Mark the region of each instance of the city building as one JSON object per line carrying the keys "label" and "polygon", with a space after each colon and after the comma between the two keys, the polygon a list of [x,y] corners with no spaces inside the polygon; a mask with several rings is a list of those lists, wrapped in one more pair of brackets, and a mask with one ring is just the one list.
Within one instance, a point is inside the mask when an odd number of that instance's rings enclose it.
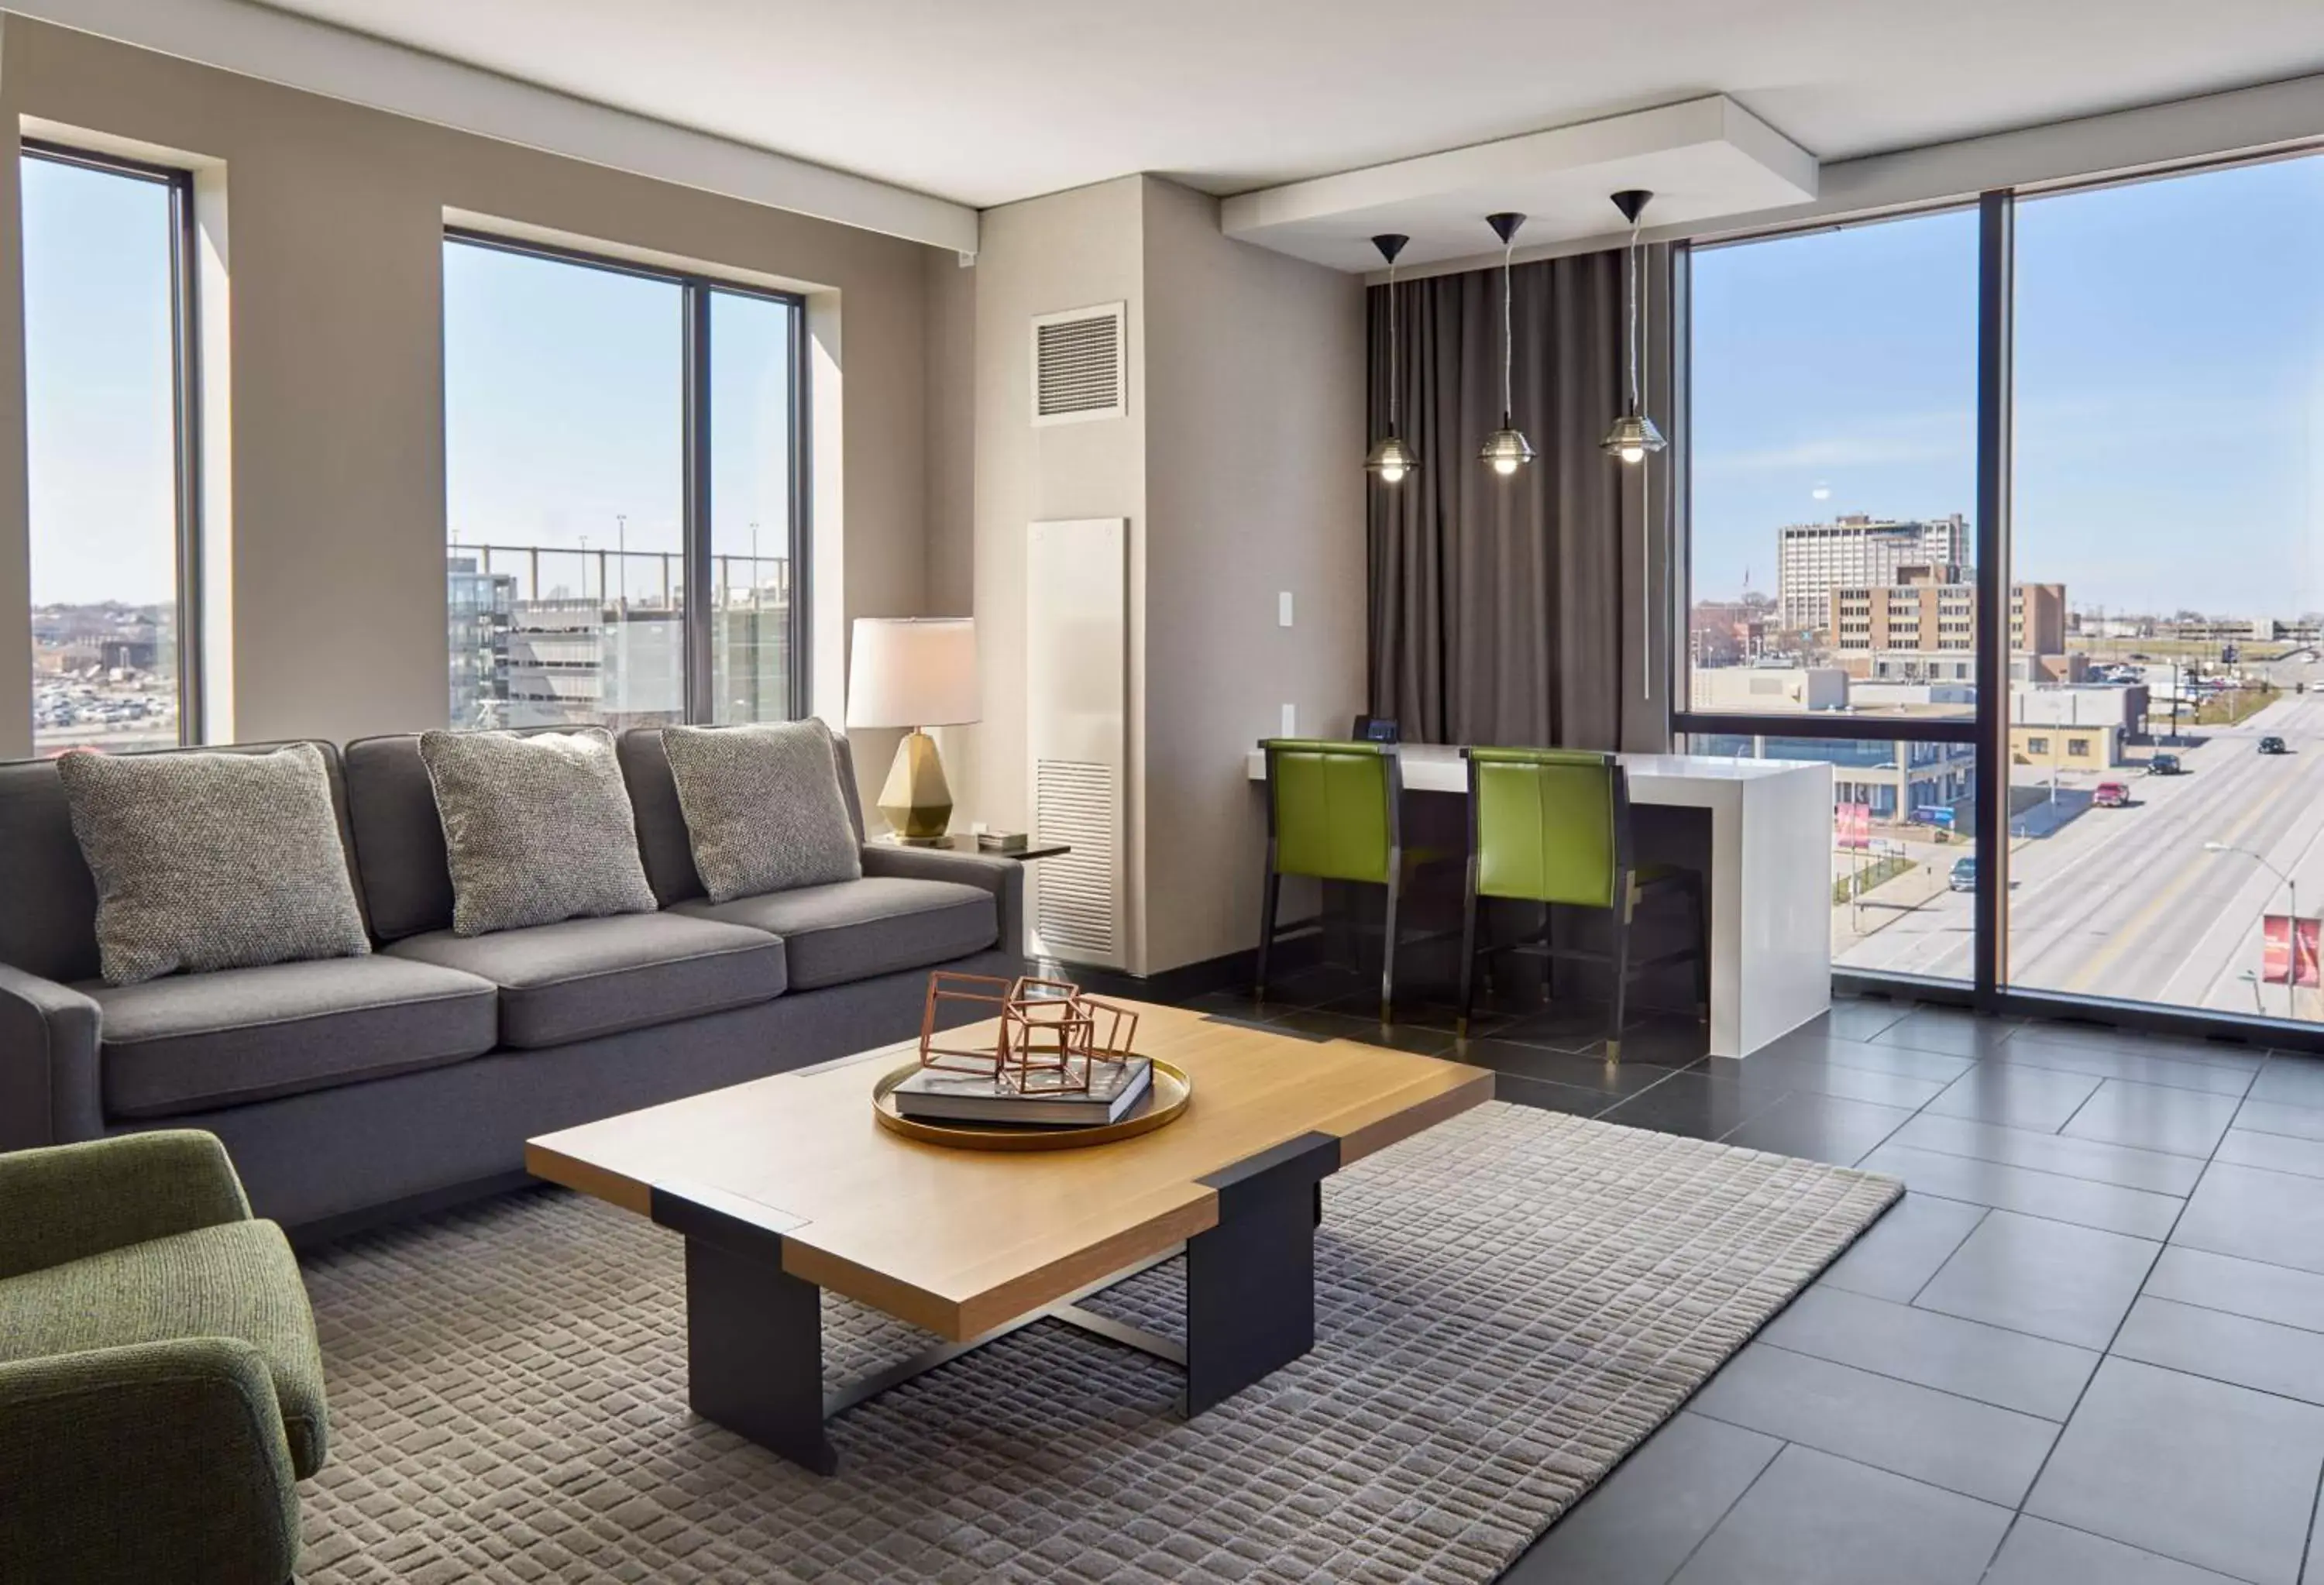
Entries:
{"label": "city building", "polygon": [[1733,601],[1699,600],[1691,610],[1689,627],[1689,659],[1699,668],[1750,665],[1782,649],[1773,598],[1761,593],[1748,592]]}
{"label": "city building", "polygon": [[1832,766],[1834,806],[1859,806],[1868,810],[1870,819],[1882,824],[1938,825],[1963,834],[1974,834],[1975,745],[1956,742],[1861,741],[1757,735],[1716,734],[1696,739],[1697,751],[1748,758],[1829,762]]}
{"label": "city building", "polygon": [[1831,596],[1835,590],[1878,587],[1899,583],[1905,567],[1951,569],[1954,576],[1969,559],[1969,528],[1964,517],[1958,514],[1919,522],[1877,519],[1862,514],[1842,515],[1830,523],[1789,525],[1779,531],[1777,602],[1782,627],[1788,631],[1818,631],[1832,625]]}
{"label": "city building", "polygon": [[1905,713],[1938,713],[1959,714],[1973,710],[1978,694],[1973,681],[1922,680],[1918,681],[1865,680],[1851,678],[1849,687],[1849,708],[1856,710],[1892,710]]}
{"label": "city building", "polygon": [[512,575],[482,571],[477,556],[454,553],[447,557],[447,647],[449,696],[448,722],[455,727],[490,728],[506,724],[508,636],[512,613],[516,580]]}
{"label": "city building", "polygon": [[[678,558],[659,553],[629,552],[632,580],[650,594],[611,602],[555,584],[544,598],[520,598],[521,589],[538,585],[544,557],[552,567],[577,554],[552,548],[501,546],[456,549],[447,557],[447,647],[451,723],[466,728],[523,727],[597,722],[614,729],[684,719],[686,639],[682,598],[673,582]],[[790,712],[790,600],[788,560],[765,558],[753,567],[749,558],[719,558],[715,561],[711,631],[714,720],[742,722],[781,719]],[[604,563],[622,552],[586,552],[580,587],[605,586]]]}
{"label": "city building", "polygon": [[[1839,587],[1829,594],[1831,616],[1823,636],[1824,645],[1852,677],[1894,680],[1934,680],[1973,677],[1978,629],[1975,584],[1958,565],[1902,567],[1895,580],[1886,585]],[[2067,640],[2064,585],[2020,583],[2010,585],[2010,647],[2014,655],[2061,656]]]}
{"label": "city building", "polygon": [[2105,769],[2124,763],[2122,727],[2111,725],[2033,725],[2013,723],[2010,731],[2010,752],[2013,764],[2059,769]]}
{"label": "city building", "polygon": [[2011,687],[2010,753],[2013,763],[2057,769],[2105,769],[2122,764],[2126,736],[2137,730],[2149,701],[2146,688],[2140,686],[2019,684]]}
{"label": "city building", "polygon": [[1691,708],[1709,714],[1777,710],[1804,711],[1841,710],[1849,705],[1849,677],[1840,668],[1766,665],[1702,668],[1692,673]]}

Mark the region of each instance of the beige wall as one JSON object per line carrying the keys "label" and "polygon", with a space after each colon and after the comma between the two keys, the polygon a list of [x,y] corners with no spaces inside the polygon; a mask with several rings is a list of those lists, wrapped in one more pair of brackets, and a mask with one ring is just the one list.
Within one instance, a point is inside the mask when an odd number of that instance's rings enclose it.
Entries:
{"label": "beige wall", "polygon": [[[1365,318],[1360,280],[1224,237],[1218,228],[1218,201],[1162,180],[1145,183],[1147,486],[1145,911],[1148,972],[1211,958],[1254,945],[1265,839],[1264,806],[1243,766],[1255,742],[1280,732],[1282,705],[1293,705],[1301,733],[1342,735],[1363,707],[1366,634]],[[1294,626],[1278,626],[1278,595],[1293,594]]]}
{"label": "beige wall", "polygon": [[[1264,836],[1263,806],[1240,769],[1250,746],[1277,729],[1281,705],[1295,704],[1303,730],[1341,731],[1361,705],[1364,648],[1363,309],[1359,281],[1223,238],[1213,200],[1155,178],[1136,177],[987,211],[974,278],[975,462],[973,584],[984,676],[984,719],[962,748],[975,762],[963,816],[1019,827],[1028,820],[1023,628],[1026,527],[1038,520],[1119,517],[1130,520],[1129,963],[1148,974],[1252,946]],[[1035,428],[1028,419],[1030,318],[1118,300],[1130,305],[1129,412],[1123,419]],[[931,588],[948,585],[950,528],[932,514]],[[1295,594],[1296,626],[1277,626],[1277,594]]]}
{"label": "beige wall", "polygon": [[[1134,177],[991,209],[982,217],[980,253],[973,271],[974,449],[973,578],[983,699],[983,719],[973,732],[945,734],[961,804],[958,816],[1022,830],[1031,820],[1026,726],[1026,548],[1029,523],[1043,519],[1124,518],[1130,520],[1133,623],[1145,525],[1144,333],[1141,233],[1142,179]],[[1128,303],[1129,413],[1125,419],[1036,427],[1030,423],[1030,320],[1035,315],[1116,302]],[[1131,711],[1130,820],[1139,819],[1136,712]],[[931,565],[956,566],[957,548],[931,550]],[[1131,696],[1141,688],[1133,632]],[[1137,920],[1133,908],[1130,961],[1137,962]],[[1134,898],[1137,843],[1128,844]]]}
{"label": "beige wall", "polygon": [[[932,252],[918,245],[493,142],[235,76],[11,15],[0,20],[0,122],[11,138],[25,116],[194,155],[216,164],[229,220],[231,524],[231,622],[233,734],[246,741],[306,734],[337,738],[441,724],[446,701],[440,237],[448,209],[818,288],[811,311],[824,326],[844,321],[844,352],[829,345],[840,389],[842,478],[816,480],[820,498],[844,502],[844,556],[836,559],[835,614],[918,613],[927,597],[927,296]],[[18,624],[26,607],[17,161],[0,158],[0,613]],[[0,627],[0,698],[28,701],[27,641]],[[0,714],[0,755],[26,751],[30,713],[21,703]]]}

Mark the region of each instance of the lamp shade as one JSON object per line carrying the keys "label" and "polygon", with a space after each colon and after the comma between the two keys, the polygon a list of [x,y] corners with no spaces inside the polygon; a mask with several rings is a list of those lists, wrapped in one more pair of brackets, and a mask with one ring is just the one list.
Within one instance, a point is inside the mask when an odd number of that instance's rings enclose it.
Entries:
{"label": "lamp shade", "polygon": [[974,625],[972,618],[857,618],[853,623],[846,724],[852,728],[912,728],[975,722],[980,716]]}

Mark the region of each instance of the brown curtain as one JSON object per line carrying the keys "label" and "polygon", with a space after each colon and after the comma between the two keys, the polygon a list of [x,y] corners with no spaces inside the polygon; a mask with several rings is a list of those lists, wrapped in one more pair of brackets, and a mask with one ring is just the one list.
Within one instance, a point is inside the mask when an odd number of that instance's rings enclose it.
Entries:
{"label": "brown curtain", "polygon": [[[1398,486],[1370,485],[1370,708],[1397,720],[1406,741],[1655,750],[1666,745],[1667,631],[1659,599],[1666,582],[1667,455],[1627,468],[1598,448],[1624,397],[1623,254],[1610,252],[1519,264],[1511,272],[1512,414],[1537,454],[1515,477],[1496,475],[1476,455],[1502,416],[1502,275],[1498,268],[1397,283],[1399,427],[1422,465]],[[1370,292],[1370,435],[1385,432],[1388,383],[1388,287]],[[1667,249],[1649,248],[1641,258],[1641,325],[1666,325]],[[1668,433],[1671,420],[1655,396],[1667,385],[1649,378],[1647,410]],[[1668,361],[1656,334],[1646,372],[1662,373]]]}

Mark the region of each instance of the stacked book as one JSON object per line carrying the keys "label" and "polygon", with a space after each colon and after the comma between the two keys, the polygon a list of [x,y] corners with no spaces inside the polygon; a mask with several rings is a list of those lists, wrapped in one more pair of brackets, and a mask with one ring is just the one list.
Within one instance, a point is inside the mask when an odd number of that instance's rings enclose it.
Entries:
{"label": "stacked book", "polygon": [[[1099,1061],[1090,1064],[1088,1088],[1058,1088],[1055,1074],[1038,1075],[1034,1087],[1020,1091],[1008,1079],[927,1067],[895,1085],[890,1094],[899,1115],[927,1121],[1055,1127],[1093,1127],[1119,1121],[1142,1103],[1151,1089],[1151,1064],[1144,1057],[1132,1057],[1123,1062]],[[1084,1059],[1074,1059],[1070,1082],[1079,1085]]]}

